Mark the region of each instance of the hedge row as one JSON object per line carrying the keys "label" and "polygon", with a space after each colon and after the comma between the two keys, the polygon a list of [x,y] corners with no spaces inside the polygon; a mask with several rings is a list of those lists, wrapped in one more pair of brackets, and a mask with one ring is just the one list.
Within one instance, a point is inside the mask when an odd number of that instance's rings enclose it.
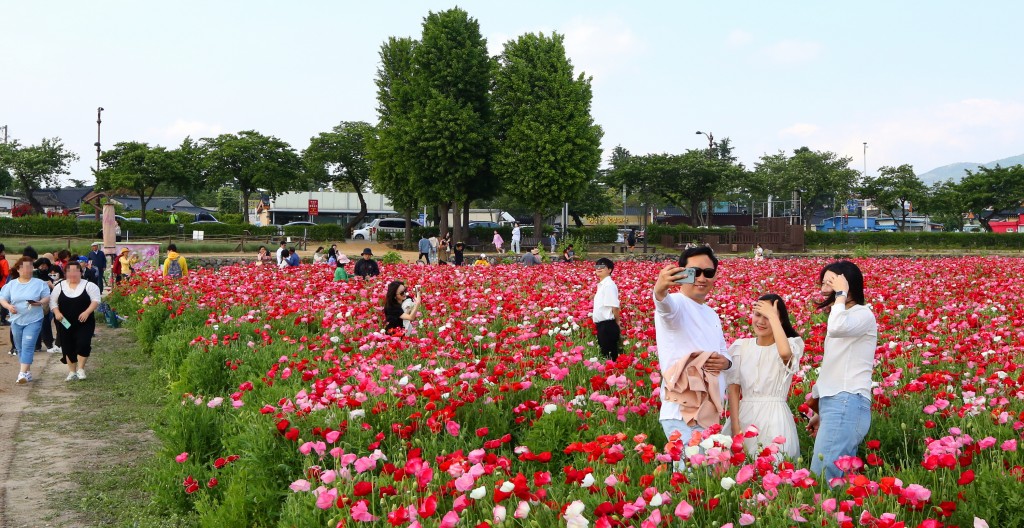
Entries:
{"label": "hedge row", "polygon": [[805,236],[807,248],[824,247],[853,247],[862,245],[877,247],[927,249],[944,249],[953,248],[976,249],[1024,249],[1024,234],[1010,233],[968,233],[946,232],[862,232],[855,233],[836,232],[807,232]]}
{"label": "hedge row", "polygon": [[[618,231],[615,225],[603,225],[601,226],[586,226],[582,228],[570,228],[568,233],[570,237],[578,237],[583,238],[592,243],[613,243],[617,240]],[[510,242],[512,228],[508,226],[504,226],[497,228],[471,228],[468,235],[465,239],[475,238],[481,241],[488,242],[492,240],[494,231],[498,231],[506,243]],[[439,229],[436,225],[427,227],[413,228],[413,239],[417,240],[422,236],[426,237],[439,236]],[[379,240],[398,240],[402,238],[402,233],[380,233]],[[522,235],[525,239],[534,237],[532,228],[522,228]],[[542,231],[544,238],[549,237],[553,229],[546,225]]]}
{"label": "hedge row", "polygon": [[[97,237],[102,227],[101,222],[90,220],[81,221],[70,217],[56,217],[28,216],[16,218],[0,218],[0,235],[35,235]],[[184,223],[184,235],[190,235],[193,230],[202,230],[207,235],[223,235],[242,236],[247,231],[252,236],[278,236],[280,227],[274,226],[257,227],[252,225],[217,223],[194,224]],[[310,239],[328,241],[347,239],[344,226],[326,224],[306,227],[300,226],[288,226],[283,229],[285,236],[302,236],[306,231]],[[131,222],[121,226],[132,237],[160,237],[179,235],[179,226],[167,223],[165,215],[163,222],[141,223]]]}

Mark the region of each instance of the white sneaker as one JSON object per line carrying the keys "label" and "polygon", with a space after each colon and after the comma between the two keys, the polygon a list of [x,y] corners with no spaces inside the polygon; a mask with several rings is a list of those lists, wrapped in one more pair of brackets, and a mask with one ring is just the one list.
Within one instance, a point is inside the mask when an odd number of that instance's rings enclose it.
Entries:
{"label": "white sneaker", "polygon": [[28,382],[32,382],[33,380],[33,378],[31,372],[26,372],[25,374],[25,378]]}
{"label": "white sneaker", "polygon": [[68,374],[65,380],[66,381],[74,381],[78,379],[77,374],[73,372]]}
{"label": "white sneaker", "polygon": [[60,354],[62,353],[62,347],[58,346],[55,345],[53,348],[53,353]]}
{"label": "white sneaker", "polygon": [[18,377],[16,381],[16,383],[20,384],[24,384],[28,382],[29,381],[26,375],[27,374],[23,372],[19,372]]}
{"label": "white sneaker", "polygon": [[54,345],[54,347],[49,348],[45,351],[50,354],[54,354],[57,353],[57,349]]}
{"label": "white sneaker", "polygon": [[84,369],[78,369],[76,375],[77,375],[77,379],[82,380],[86,379],[87,378],[86,373]]}

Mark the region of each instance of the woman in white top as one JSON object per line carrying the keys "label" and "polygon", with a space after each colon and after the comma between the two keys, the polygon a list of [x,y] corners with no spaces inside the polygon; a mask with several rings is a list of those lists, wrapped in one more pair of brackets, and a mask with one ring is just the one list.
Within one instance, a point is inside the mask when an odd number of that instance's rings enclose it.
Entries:
{"label": "woman in white top", "polygon": [[733,364],[726,374],[730,418],[724,427],[734,436],[743,434],[750,425],[756,426],[759,432],[757,436],[743,440],[745,451],[756,458],[766,448],[774,450],[773,439],[782,437],[786,440],[777,453],[796,460],[800,455],[799,441],[793,415],[787,402],[793,375],[799,370],[799,363],[803,353],[804,343],[792,326],[783,298],[775,294],[768,294],[760,297],[754,306],[751,321],[754,337],[741,339],[733,343],[729,350]]}
{"label": "woman in white top", "polygon": [[82,267],[78,261],[68,262],[65,272],[65,280],[55,285],[50,298],[50,307],[58,324],[58,329],[62,342],[62,355],[61,362],[67,364],[69,372],[65,381],[86,380],[85,364],[87,359],[91,354],[91,342],[95,329],[95,318],[94,313],[100,302],[101,294],[97,286],[89,281],[82,280]]}
{"label": "woman in white top", "polygon": [[844,474],[834,463],[842,456],[855,456],[870,426],[872,372],[877,344],[877,323],[874,315],[865,304],[863,274],[856,265],[848,261],[837,261],[826,266],[819,274],[820,293],[827,298],[817,307],[830,309],[819,376],[813,388],[809,407],[817,413],[809,420],[808,429],[815,442],[810,471],[817,474],[824,472],[828,483]]}

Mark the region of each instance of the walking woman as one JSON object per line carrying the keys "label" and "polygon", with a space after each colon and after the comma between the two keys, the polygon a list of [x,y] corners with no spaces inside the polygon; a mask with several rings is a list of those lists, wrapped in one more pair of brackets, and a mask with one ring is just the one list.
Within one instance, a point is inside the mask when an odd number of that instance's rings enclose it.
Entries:
{"label": "walking woman", "polygon": [[864,291],[864,279],[861,271],[853,262],[839,261],[826,265],[819,274],[820,293],[827,298],[818,305],[819,309],[830,308],[819,377],[813,388],[809,406],[816,414],[810,418],[808,429],[815,442],[811,464],[812,474],[824,473],[829,482],[843,475],[843,471],[836,467],[836,460],[844,456],[855,456],[870,426],[872,372],[878,332],[875,316],[865,304]]}
{"label": "walking woman", "polygon": [[77,262],[68,262],[65,272],[65,280],[55,286],[49,302],[52,311],[57,321],[62,343],[62,357],[61,362],[67,364],[69,370],[65,381],[86,380],[85,362],[91,353],[91,340],[95,330],[95,319],[94,312],[100,303],[101,295],[98,287],[93,283],[82,279],[82,266]]}
{"label": "walking woman", "polygon": [[10,312],[10,320],[14,347],[18,350],[20,368],[16,383],[24,384],[33,380],[30,370],[34,357],[35,348],[42,327],[44,315],[43,306],[50,301],[50,287],[43,281],[33,276],[35,259],[26,255],[17,261],[15,268],[18,274],[16,280],[9,281],[0,291],[0,304]]}
{"label": "walking woman", "polygon": [[805,343],[792,326],[784,300],[778,294],[765,294],[754,305],[750,320],[754,337],[738,339],[729,349],[733,364],[726,374],[730,418],[725,427],[734,437],[743,433],[751,425],[755,425],[759,432],[757,436],[744,439],[744,449],[751,456],[756,457],[778,437],[784,437],[785,441],[779,453],[795,460],[800,456],[799,440],[794,418],[787,401],[793,376],[798,370]]}

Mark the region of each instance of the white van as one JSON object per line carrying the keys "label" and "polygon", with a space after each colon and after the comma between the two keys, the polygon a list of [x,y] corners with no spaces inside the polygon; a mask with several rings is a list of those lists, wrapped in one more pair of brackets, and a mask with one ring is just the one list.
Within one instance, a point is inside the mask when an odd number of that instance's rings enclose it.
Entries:
{"label": "white van", "polygon": [[[385,218],[383,219],[376,219],[364,225],[353,232],[353,240],[375,240],[379,232],[404,234],[406,224],[404,218]],[[412,220],[412,227],[421,227],[421,225],[417,220]]]}

